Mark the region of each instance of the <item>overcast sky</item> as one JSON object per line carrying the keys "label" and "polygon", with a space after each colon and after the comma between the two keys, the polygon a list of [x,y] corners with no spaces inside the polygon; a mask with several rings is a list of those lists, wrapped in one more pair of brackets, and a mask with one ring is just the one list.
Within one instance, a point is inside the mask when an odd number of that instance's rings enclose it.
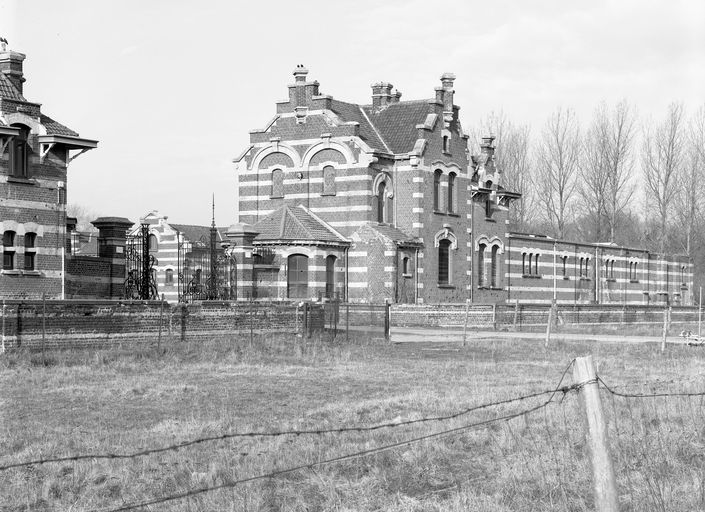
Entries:
{"label": "overcast sky", "polygon": [[69,166],[68,199],[98,214],[124,216],[134,221],[154,208],[179,223],[209,224],[211,194],[215,192],[217,224],[228,225],[235,221],[236,176],[232,160],[248,145],[250,130],[264,126],[275,114],[275,102],[285,99],[295,65],[304,64],[325,93],[347,102],[369,103],[372,82],[387,80],[403,92],[402,100],[432,97],[443,71],[456,73],[455,96],[466,131],[492,110],[502,110],[515,122],[532,124],[534,137],[549,114],[558,106],[574,108],[584,123],[601,100],[613,103],[625,98],[636,106],[642,119],[661,116],[670,101],[682,101],[690,113],[705,100],[705,0],[538,1],[355,1],[351,2],[279,1],[73,0],[0,1],[0,34],[7,38],[12,49],[25,53],[25,97],[42,104],[43,111],[86,137],[100,140],[99,148],[82,155]]}

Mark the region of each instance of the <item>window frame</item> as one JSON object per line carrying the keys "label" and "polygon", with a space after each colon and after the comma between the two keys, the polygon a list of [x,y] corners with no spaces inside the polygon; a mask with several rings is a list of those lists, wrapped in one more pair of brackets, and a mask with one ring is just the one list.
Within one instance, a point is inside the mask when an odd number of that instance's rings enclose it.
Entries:
{"label": "window frame", "polygon": [[28,232],[24,234],[24,271],[36,271],[36,260],[37,250],[36,246],[37,234],[33,232]]}
{"label": "window frame", "polygon": [[[309,298],[309,255],[298,253],[294,253],[287,256],[287,298]],[[292,277],[301,277],[301,279],[292,279]],[[299,264],[305,261],[305,266]],[[292,264],[296,261],[296,265]]]}
{"label": "window frame", "polygon": [[270,194],[270,198],[284,198],[284,172],[281,168],[277,168],[272,170],[270,175],[271,183]]}
{"label": "window frame", "polygon": [[439,286],[452,286],[452,257],[451,259],[452,244],[451,240],[445,238],[438,241],[438,260],[437,271],[438,273],[437,278]]}
{"label": "window frame", "polygon": [[28,140],[32,129],[22,124],[12,124],[11,127],[20,129],[20,133],[12,139],[10,143],[9,158],[9,169],[11,177],[22,180],[29,179],[29,156],[30,148]]}
{"label": "window frame", "polygon": [[454,172],[450,172],[448,175],[448,187],[447,198],[448,204],[447,211],[450,215],[456,213],[457,191],[457,174]]}
{"label": "window frame", "polygon": [[6,271],[15,270],[16,239],[17,233],[12,230],[7,230],[3,232],[3,238],[2,242],[3,246],[3,265],[2,270]]}
{"label": "window frame", "polygon": [[443,173],[439,168],[434,171],[433,192],[433,212],[441,212],[441,181]]}
{"label": "window frame", "polygon": [[[336,180],[336,169],[331,165],[325,165],[322,170],[322,178],[321,195],[326,196],[334,196],[337,194],[336,185],[335,178]],[[326,178],[329,176],[333,176],[330,184],[328,189],[327,187],[328,184]]]}

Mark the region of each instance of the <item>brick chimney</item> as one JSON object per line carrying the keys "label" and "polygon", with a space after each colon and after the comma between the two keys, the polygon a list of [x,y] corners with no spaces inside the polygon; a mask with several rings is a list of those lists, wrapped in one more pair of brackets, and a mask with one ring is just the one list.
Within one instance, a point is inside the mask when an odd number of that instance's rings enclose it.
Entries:
{"label": "brick chimney", "polygon": [[23,62],[26,57],[24,54],[9,50],[7,40],[1,37],[0,38],[0,72],[4,73],[7,78],[12,82],[21,94],[23,93],[23,84],[26,80],[23,76]]}
{"label": "brick chimney", "polygon": [[385,82],[379,82],[372,85],[372,105],[373,109],[378,109],[382,108],[386,106],[392,102],[392,93],[391,93],[393,86],[392,84]]}
{"label": "brick chimney", "polygon": [[399,103],[400,99],[401,99],[402,93],[398,90],[396,90],[394,94],[391,97],[390,102],[393,103]]}
{"label": "brick chimney", "polygon": [[436,101],[443,104],[443,114],[445,127],[448,128],[453,118],[453,109],[454,101],[453,97],[454,93],[453,87],[456,76],[451,73],[444,73],[441,77],[442,87],[435,87],[436,95]]}

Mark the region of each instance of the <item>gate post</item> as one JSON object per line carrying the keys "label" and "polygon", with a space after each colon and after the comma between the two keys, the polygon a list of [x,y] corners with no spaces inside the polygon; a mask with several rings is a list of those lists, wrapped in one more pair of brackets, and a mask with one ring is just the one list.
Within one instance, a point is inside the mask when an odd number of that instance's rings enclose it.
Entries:
{"label": "gate post", "polygon": [[385,315],[384,319],[385,321],[384,326],[384,330],[385,340],[390,341],[391,317],[390,319],[391,313],[391,304],[385,301]]}

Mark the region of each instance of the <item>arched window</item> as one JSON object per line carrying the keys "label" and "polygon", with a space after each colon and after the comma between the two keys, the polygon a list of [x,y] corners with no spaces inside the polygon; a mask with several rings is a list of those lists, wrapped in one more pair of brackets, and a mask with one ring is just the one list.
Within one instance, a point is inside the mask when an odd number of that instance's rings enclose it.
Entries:
{"label": "arched window", "polygon": [[441,195],[440,191],[442,171],[437,169],[434,173],[433,198],[433,211],[440,211],[440,203]]}
{"label": "arched window", "polygon": [[447,239],[443,239],[439,241],[438,252],[438,283],[441,285],[446,285],[450,284],[451,268],[451,260],[450,255],[451,241]]}
{"label": "arched window", "polygon": [[158,252],[158,240],[156,236],[157,235],[151,234],[149,236],[149,250],[151,254]]}
{"label": "arched window", "polygon": [[3,270],[10,270],[14,269],[15,243],[15,232],[7,230],[3,234]]}
{"label": "arched window", "polygon": [[562,263],[562,277],[567,277],[567,262],[568,256],[563,256],[561,257]]}
{"label": "arched window", "polygon": [[534,270],[534,274],[538,275],[539,273],[539,254],[536,254],[535,257]]}
{"label": "arched window", "polygon": [[443,152],[445,153],[449,153],[449,138],[446,134],[444,137],[443,135]]}
{"label": "arched window", "polygon": [[335,169],[331,166],[327,166],[323,168],[323,174],[322,195],[336,195],[335,176]]}
{"label": "arched window", "polygon": [[490,277],[491,281],[490,286],[495,289],[499,280],[499,259],[498,255],[499,247],[494,244],[491,251],[491,275]]}
{"label": "arched window", "polygon": [[35,270],[36,262],[36,233],[26,233],[24,237],[24,244],[25,248],[24,259],[24,269],[31,271]]}
{"label": "arched window", "polygon": [[11,126],[20,129],[20,133],[12,139],[10,154],[10,166],[12,170],[12,176],[20,178],[28,178],[28,172],[29,146],[27,142],[30,130],[26,125],[16,124]]}
{"label": "arched window", "polygon": [[169,285],[173,285],[174,281],[174,271],[171,269],[166,269],[165,276],[165,284]]}
{"label": "arched window", "polygon": [[304,298],[308,297],[308,256],[300,254],[293,254],[288,257],[287,286],[287,296],[290,298]]}
{"label": "arched window", "polygon": [[386,191],[386,186],[385,182],[381,182],[378,187],[377,194],[377,222],[382,223],[387,222],[388,216],[387,208]]}
{"label": "arched window", "polygon": [[283,197],[284,188],[283,177],[283,171],[280,169],[276,169],[272,171],[271,177],[272,183],[271,194],[271,198],[279,198]]}
{"label": "arched window", "polygon": [[456,173],[451,172],[448,177],[448,192],[447,197],[448,203],[447,210],[451,213],[455,212],[456,198],[457,194],[456,187]]}
{"label": "arched window", "polygon": [[486,279],[485,272],[485,254],[486,244],[480,244],[478,248],[478,270],[477,274],[478,280],[478,286],[481,287],[485,286]]}
{"label": "arched window", "polygon": [[335,255],[330,255],[326,257],[326,287],[325,296],[330,299],[335,298],[335,264],[337,259]]}
{"label": "arched window", "polygon": [[526,263],[527,255],[526,253],[522,253],[522,275],[526,275],[527,274]]}
{"label": "arched window", "polygon": [[411,275],[410,262],[410,258],[406,256],[402,258],[402,275],[405,276],[409,276]]}

